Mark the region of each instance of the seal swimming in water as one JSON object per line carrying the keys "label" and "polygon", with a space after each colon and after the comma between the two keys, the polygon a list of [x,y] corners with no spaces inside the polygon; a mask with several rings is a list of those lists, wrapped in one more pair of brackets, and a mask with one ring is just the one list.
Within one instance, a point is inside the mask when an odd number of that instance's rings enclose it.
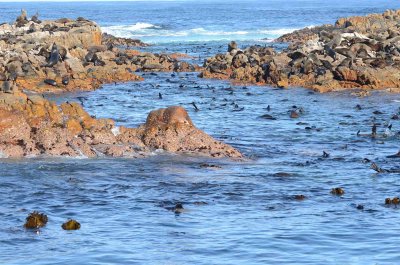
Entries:
{"label": "seal swimming in water", "polygon": [[195,102],[190,103],[194,106],[195,110],[195,111],[199,111],[199,109],[195,103]]}
{"label": "seal swimming in water", "polygon": [[371,130],[372,131],[371,135],[372,137],[376,137],[377,133],[377,125],[374,123]]}
{"label": "seal swimming in water", "polygon": [[384,169],[380,167],[374,162],[373,162],[370,167],[370,168],[374,170],[378,173],[400,173],[400,169]]}
{"label": "seal swimming in water", "polygon": [[385,157],[387,158],[400,158],[400,151],[396,152],[398,153],[391,155]]}
{"label": "seal swimming in water", "polygon": [[323,151],[323,153],[322,157],[325,158],[327,158],[331,155],[325,151]]}

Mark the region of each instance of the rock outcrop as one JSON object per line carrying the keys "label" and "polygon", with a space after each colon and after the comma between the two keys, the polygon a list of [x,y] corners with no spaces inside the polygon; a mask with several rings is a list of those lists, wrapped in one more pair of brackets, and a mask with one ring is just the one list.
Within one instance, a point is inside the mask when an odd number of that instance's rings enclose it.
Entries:
{"label": "rock outcrop", "polygon": [[310,29],[305,29],[283,36],[278,40],[294,42],[286,49],[279,53],[270,47],[253,46],[240,51],[235,44],[228,45],[228,53],[220,54],[206,60],[204,64],[205,69],[200,76],[207,78],[215,78],[230,79],[241,82],[248,83],[270,84],[279,87],[298,86],[310,88],[322,92],[354,88],[371,89],[384,89],[389,88],[394,92],[400,92],[400,10],[396,11],[389,10],[382,14],[375,14],[364,17],[356,17],[340,19],[333,25],[327,25]]}
{"label": "rock outcrop", "polygon": [[18,158],[34,156],[65,156],[74,157],[78,156],[91,157],[105,156],[122,157],[139,157],[148,155],[156,149],[163,149],[169,152],[198,154],[215,157],[241,157],[240,153],[231,147],[215,140],[194,126],[186,111],[180,107],[172,107],[152,112],[146,123],[138,128],[117,127],[111,119],[97,119],[89,115],[79,104],[66,102],[59,106],[47,100],[37,92],[49,91],[51,92],[95,89],[104,83],[142,80],[134,73],[141,71],[194,71],[195,67],[186,62],[177,61],[178,55],[143,53],[128,47],[146,45],[139,41],[114,37],[107,34],[102,35],[100,28],[93,22],[80,17],[76,20],[60,19],[53,21],[40,21],[36,15],[29,20],[24,10],[13,25],[5,24],[0,25],[0,157]]}
{"label": "rock outcrop", "polygon": [[214,157],[228,157],[237,158],[242,156],[237,150],[214,139],[194,126],[187,113],[182,107],[171,107],[151,112],[145,124],[137,128],[118,127],[111,119],[97,119],[91,116],[77,103],[64,103],[59,106],[38,95],[28,95],[21,93],[0,93],[0,157],[10,157],[15,158],[37,156],[62,156],[75,157],[79,156],[90,157],[106,156],[119,157],[141,157],[146,156],[156,149],[162,149],[169,152],[202,155]]}
{"label": "rock outcrop", "polygon": [[83,18],[73,20],[65,18],[52,21],[40,21],[36,15],[29,20],[24,10],[13,25],[5,24],[0,25],[0,91],[11,92],[19,88],[41,92],[56,92],[76,90],[91,90],[99,87],[105,83],[143,80],[134,72],[145,71],[195,71],[194,67],[185,62],[181,62],[167,54],[157,54],[145,53],[129,49],[133,47],[147,45],[137,40],[118,38],[102,33],[100,27],[95,23]]}

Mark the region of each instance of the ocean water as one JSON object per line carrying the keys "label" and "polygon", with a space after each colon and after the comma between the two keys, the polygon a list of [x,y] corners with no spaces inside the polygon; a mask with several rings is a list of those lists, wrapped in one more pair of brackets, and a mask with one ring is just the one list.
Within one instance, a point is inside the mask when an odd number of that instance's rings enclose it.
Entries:
{"label": "ocean water", "polygon": [[383,12],[387,9],[394,9],[399,7],[399,3],[395,1],[379,0],[354,0],[342,1],[306,0],[290,0],[286,1],[276,0],[232,0],[228,1],[218,0],[180,0],[176,1],[146,1],[124,2],[107,2],[31,3],[0,3],[0,17],[2,21],[14,21],[21,8],[25,9],[32,15],[38,12],[42,19],[54,19],[62,17],[75,18],[81,16],[95,21],[102,26],[104,31],[122,37],[138,38],[146,42],[153,43],[227,41],[233,40],[250,41],[275,38],[281,35],[303,27],[336,22],[337,18],[379,12]]}
{"label": "ocean water", "polygon": [[[390,118],[399,111],[400,95],[386,92],[373,92],[370,97],[359,98],[349,92],[318,94],[302,88],[284,90],[261,86],[235,86],[225,81],[199,79],[196,73],[143,73],[145,81],[105,86],[97,91],[46,96],[58,102],[75,101],[82,103],[85,109],[98,117],[114,118],[119,125],[137,126],[144,122],[149,110],[178,104],[186,108],[197,127],[241,150],[248,158],[244,161],[181,156],[161,152],[144,159],[37,158],[16,160],[0,159],[0,264],[347,264],[397,264],[399,260],[400,229],[399,208],[384,206],[385,197],[400,196],[399,174],[376,174],[363,159],[369,158],[385,169],[400,168],[400,159],[385,158],[399,150],[400,121]],[[196,1],[93,3],[0,3],[0,13],[3,21],[11,21],[23,7],[32,14],[38,11],[43,18],[75,17],[82,16],[95,20],[107,31],[127,37],[138,37],[154,45],[145,50],[186,52],[198,56],[194,61],[200,63],[206,57],[225,49],[228,41],[237,40],[241,46],[253,43],[269,43],[260,39],[273,38],[290,29],[333,22],[340,16],[359,15],[399,7],[397,1],[335,1]],[[22,227],[27,213],[37,209],[50,217],[47,226],[37,231],[27,231]],[[61,230],[61,224],[68,218],[78,219],[82,226],[80,230],[68,232]],[[304,108],[304,113],[299,119],[289,119],[289,112],[294,106]],[[186,210],[180,214],[167,210],[179,201]],[[346,192],[340,197],[330,195],[330,189],[341,186]],[[368,137],[373,122],[378,123],[378,138]],[[393,124],[392,134],[384,135],[387,124]],[[307,196],[302,202],[293,199],[298,193]],[[263,114],[271,114],[276,120],[260,119]],[[220,166],[214,169],[201,167],[204,163]],[[191,102],[195,102],[201,111],[194,111]],[[322,156],[324,150],[331,155],[327,158]],[[357,205],[364,205],[362,210],[357,209]],[[162,93],[163,99],[158,99],[158,93]]]}

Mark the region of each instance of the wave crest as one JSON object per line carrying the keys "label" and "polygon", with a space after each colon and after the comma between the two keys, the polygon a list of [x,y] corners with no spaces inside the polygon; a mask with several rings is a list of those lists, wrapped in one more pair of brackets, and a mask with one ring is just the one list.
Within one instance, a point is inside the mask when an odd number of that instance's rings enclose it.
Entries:
{"label": "wave crest", "polygon": [[104,32],[111,34],[118,37],[133,38],[139,38],[143,41],[152,43],[163,42],[186,41],[208,41],[231,40],[259,40],[267,38],[269,39],[273,39],[296,30],[295,28],[266,29],[248,30],[237,30],[235,31],[225,30],[206,29],[202,27],[194,28],[190,29],[174,30],[149,23],[141,22],[137,22],[136,24],[130,25],[120,25],[104,27],[102,28]]}

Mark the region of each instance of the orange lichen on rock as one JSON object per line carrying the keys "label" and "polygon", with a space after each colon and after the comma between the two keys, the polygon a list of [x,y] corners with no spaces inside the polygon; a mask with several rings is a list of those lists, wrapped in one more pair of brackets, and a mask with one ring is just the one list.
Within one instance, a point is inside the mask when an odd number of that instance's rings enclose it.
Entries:
{"label": "orange lichen on rock", "polygon": [[172,107],[152,111],[148,116],[146,123],[138,128],[117,127],[112,119],[96,119],[92,117],[77,103],[64,103],[59,106],[37,95],[29,96],[22,93],[13,94],[5,93],[0,93],[0,154],[4,157],[17,157],[41,155],[62,156],[79,156],[94,157],[100,155],[119,157],[139,157],[147,155],[154,149],[163,149],[170,152],[199,154],[214,157],[231,157],[235,158],[243,156],[237,150],[214,139],[210,136],[195,127],[186,110],[181,107]]}

